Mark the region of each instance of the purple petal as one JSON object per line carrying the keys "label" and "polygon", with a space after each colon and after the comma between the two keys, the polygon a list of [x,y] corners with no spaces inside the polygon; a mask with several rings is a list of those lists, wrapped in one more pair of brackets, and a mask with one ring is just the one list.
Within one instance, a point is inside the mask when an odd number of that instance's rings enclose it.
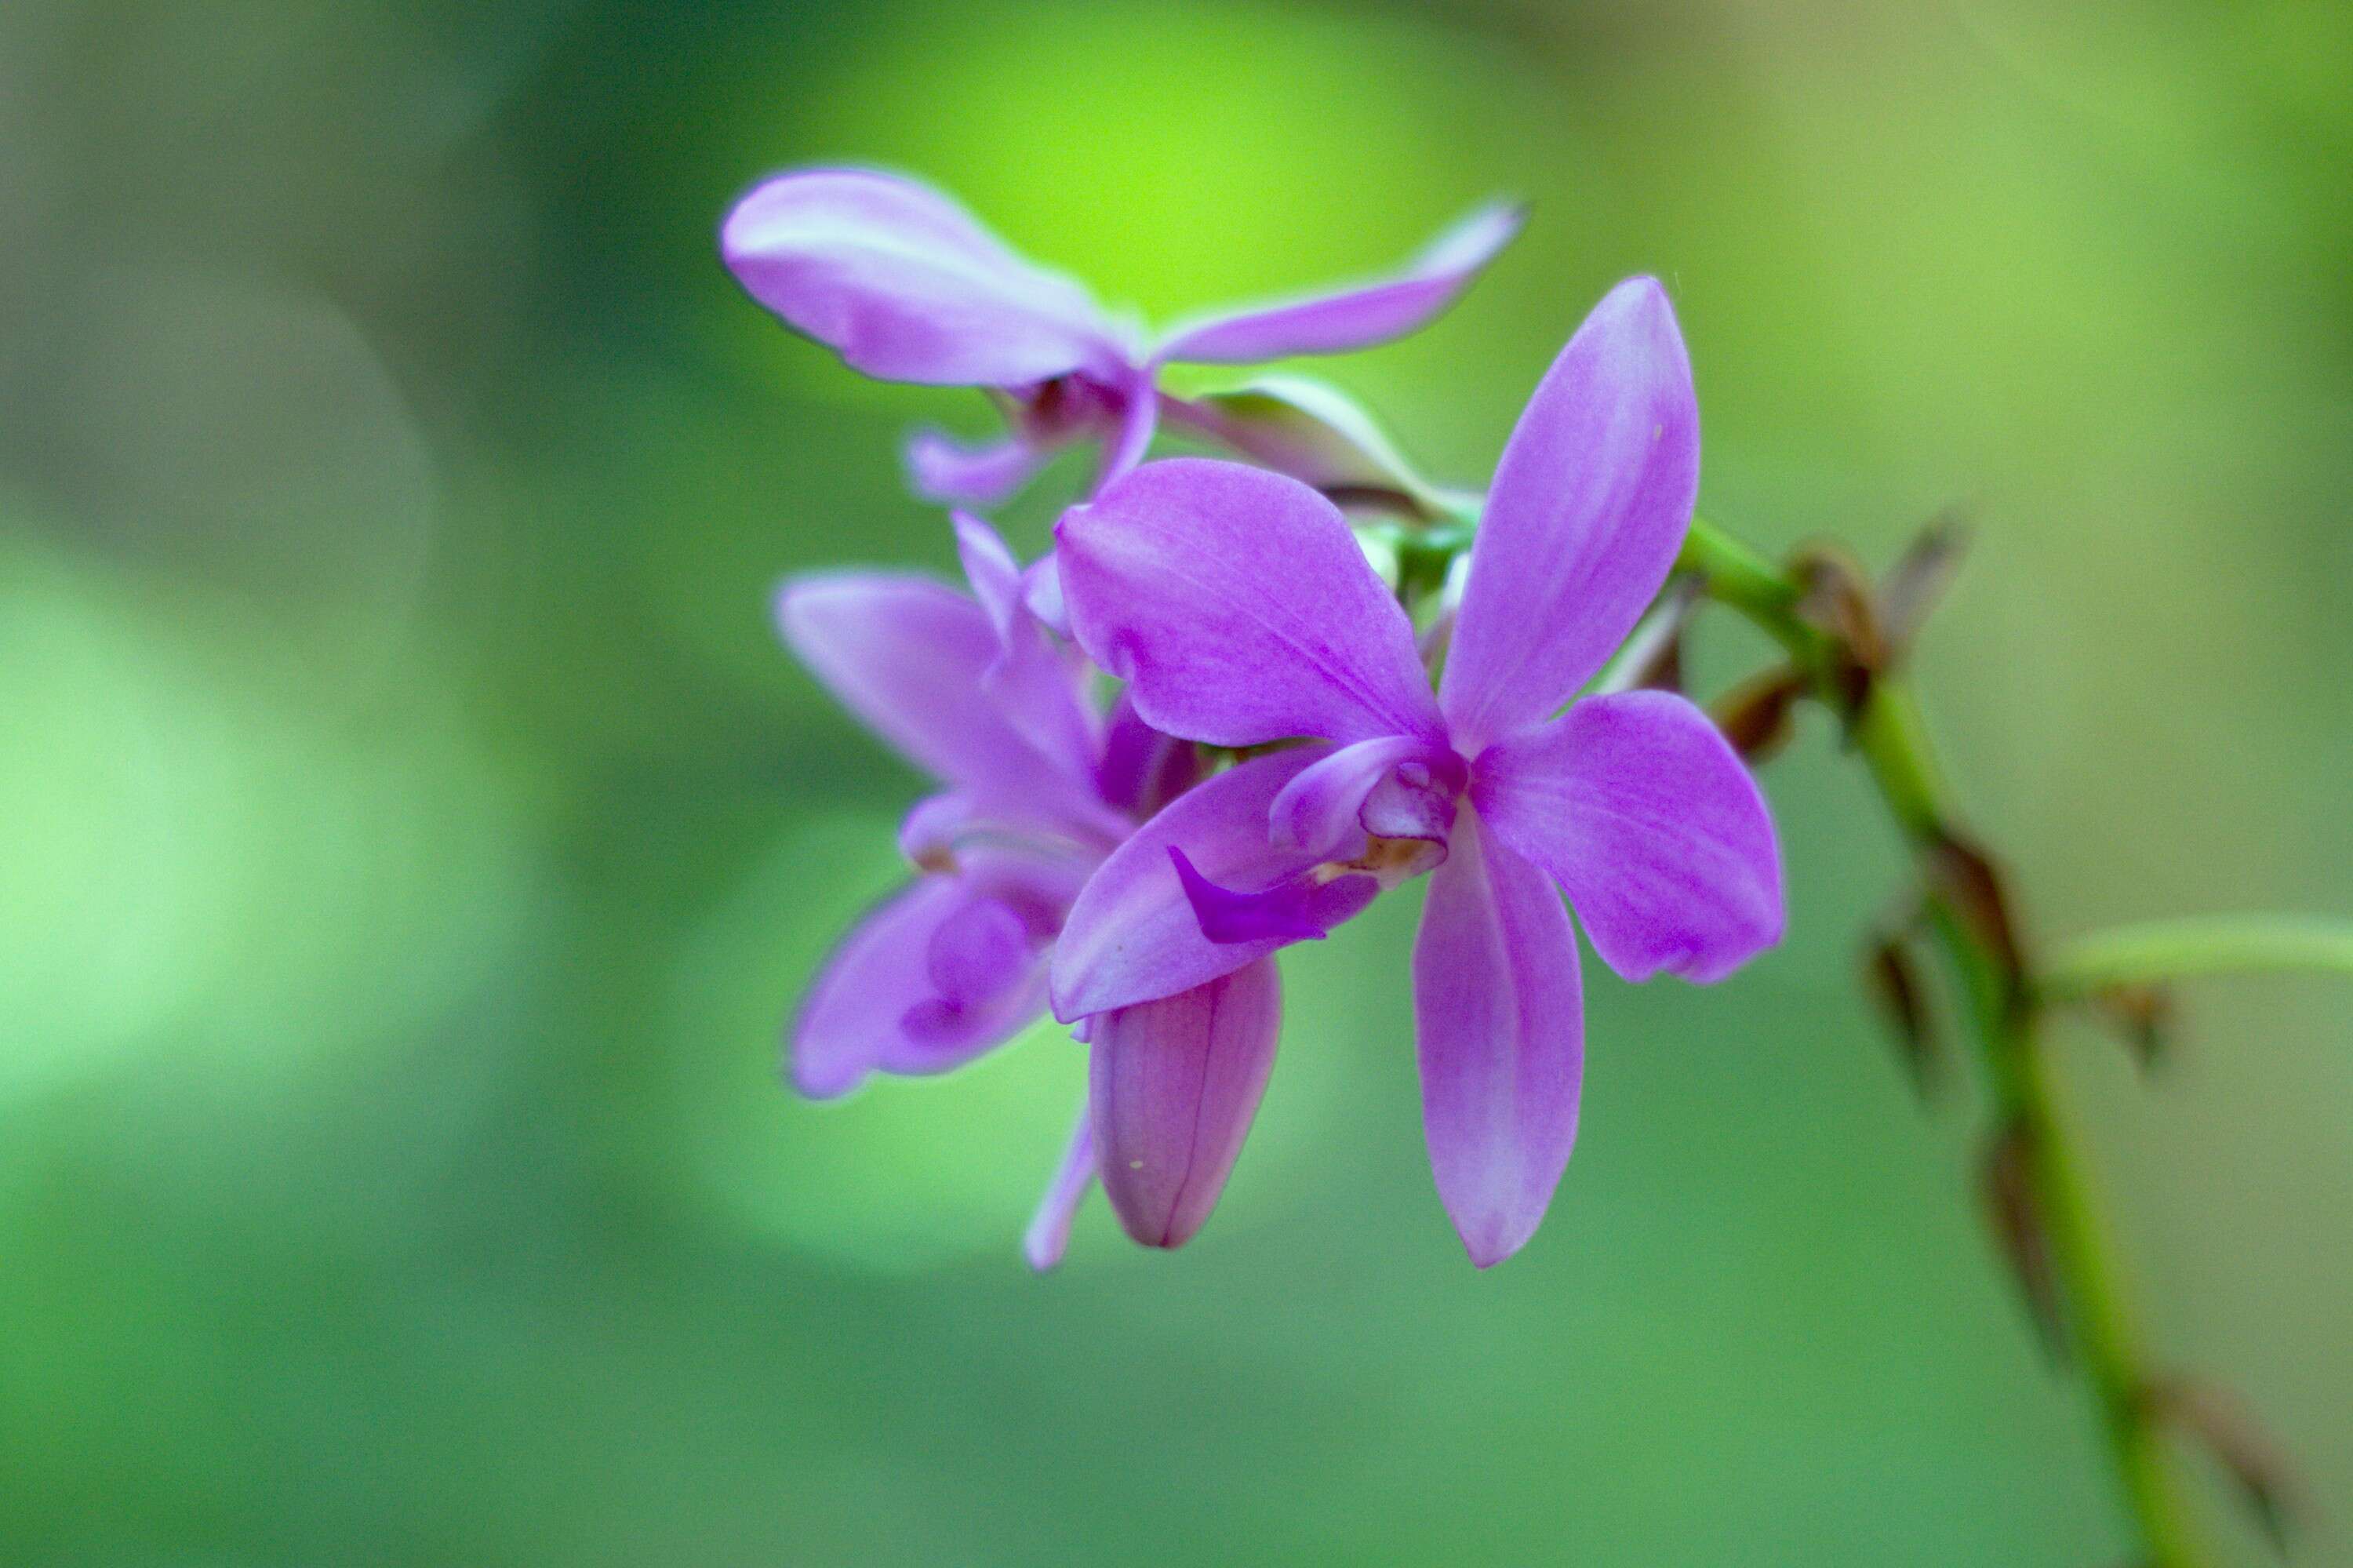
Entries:
{"label": "purple petal", "polygon": [[983,691],[1018,732],[1073,779],[1092,777],[1100,749],[1095,715],[1084,697],[1085,669],[1074,652],[1057,645],[1027,600],[1024,575],[1000,536],[986,523],[961,512],[952,514],[959,555],[976,597],[997,631],[1000,652],[982,675]]}
{"label": "purple petal", "polygon": [[1169,996],[1211,980],[1283,946],[1277,938],[1221,945],[1205,935],[1168,852],[1178,847],[1205,879],[1226,887],[1269,887],[1310,870],[1314,857],[1274,849],[1267,839],[1268,809],[1277,794],[1297,773],[1329,753],[1326,747],[1303,747],[1249,760],[1193,788],[1138,830],[1098,867],[1072,906],[1053,956],[1055,1014],[1065,1022]]}
{"label": "purple petal", "polygon": [[1097,774],[1099,791],[1106,802],[1142,820],[1151,817],[1199,779],[1202,769],[1201,755],[1193,742],[1177,739],[1145,724],[1123,692],[1106,719],[1103,753]]}
{"label": "purple petal", "polygon": [[960,443],[936,429],[920,429],[908,440],[903,454],[909,482],[916,493],[926,499],[953,505],[989,506],[1002,501],[1026,482],[1051,454],[1045,449],[1016,436],[977,446]]}
{"label": "purple petal", "polygon": [[1096,1177],[1096,1157],[1089,1108],[1083,1101],[1068,1146],[1024,1235],[1023,1256],[1032,1269],[1043,1273],[1057,1266],[1064,1255],[1075,1213]]}
{"label": "purple petal", "polygon": [[1261,959],[1208,983],[1166,999],[1121,1010],[1098,1020],[1091,1053],[1090,1111],[1099,1141],[1098,1163],[1106,1194],[1129,1235],[1146,1245],[1176,1248],[1197,1233],[1214,1207],[1255,1115],[1271,1066],[1281,1022],[1280,981],[1273,959]]}
{"label": "purple petal", "polygon": [[1313,871],[1290,876],[1263,890],[1244,892],[1220,887],[1201,875],[1181,849],[1172,846],[1167,852],[1203,935],[1213,943],[1226,945],[1271,941],[1282,944],[1324,938],[1332,929],[1362,911],[1380,891],[1376,878],[1362,874],[1326,878]]}
{"label": "purple petal", "polygon": [[1133,377],[1123,392],[1124,402],[1103,454],[1089,493],[1098,493],[1128,474],[1144,461],[1157,428],[1159,402],[1152,371],[1146,370]]}
{"label": "purple petal", "polygon": [[784,587],[776,603],[779,628],[789,647],[849,711],[922,768],[993,805],[1019,809],[1035,817],[1113,830],[1086,773],[1042,753],[1008,718],[984,687],[984,676],[997,659],[1000,641],[986,613],[975,600],[928,579],[901,575],[842,572],[797,578]]}
{"label": "purple petal", "polygon": [[1688,361],[1671,305],[1657,281],[1640,277],[1619,285],[1588,317],[1536,388],[1499,462],[1477,537],[1440,688],[1441,702],[1463,754],[1557,711],[1623,640],[1665,580],[1690,522],[1698,477],[1698,420]]}
{"label": "purple petal", "polygon": [[1355,740],[1405,733],[1439,740],[1442,732],[1408,618],[1362,554],[1340,513],[1311,488],[1281,476],[1228,462],[1178,459],[1149,464],[1064,517],[1057,529],[1061,581],[1078,641],[1099,664],[1126,681],[1136,709],[1158,729],[1209,744],[1240,747],[1299,736]]}
{"label": "purple petal", "polygon": [[1045,1002],[1040,966],[1027,958],[992,1002],[951,1021],[934,1017],[940,997],[930,966],[934,935],[972,901],[971,890],[955,876],[923,876],[870,912],[826,960],[807,994],[791,1033],[789,1072],[796,1088],[811,1098],[833,1098],[855,1089],[871,1071],[938,1072],[957,1065],[1017,1033],[1036,1017]]}
{"label": "purple petal", "polygon": [[934,928],[927,947],[927,972],[942,1002],[959,1011],[993,1001],[1018,979],[1029,955],[1029,931],[1020,916],[1007,902],[978,896],[951,914]]}
{"label": "purple petal", "polygon": [[1313,852],[1324,860],[1351,858],[1357,853],[1370,826],[1362,820],[1363,810],[1377,788],[1393,779],[1402,765],[1419,764],[1421,783],[1429,783],[1432,762],[1455,763],[1451,752],[1436,751],[1425,741],[1411,736],[1390,736],[1357,742],[1337,750],[1295,778],[1273,801],[1270,810],[1270,835],[1276,846]]}
{"label": "purple petal", "polygon": [[941,385],[1016,388],[1085,368],[1115,375],[1130,357],[1122,334],[1079,284],[1019,258],[945,196],[911,180],[864,171],[818,168],[779,175],[757,186],[731,210],[721,230],[721,249],[727,264],[751,296],[797,330],[836,349],[851,366],[878,378]]}
{"label": "purple petal", "polygon": [[[1007,861],[1033,868],[1047,865],[1058,867],[1061,891],[1052,895],[1052,925],[1104,854],[1132,830],[1132,824],[1103,806],[1101,824],[1042,817],[1034,803],[983,798],[951,790],[920,800],[902,821],[897,840],[902,855],[925,872],[967,874],[991,882],[990,866]],[[1041,895],[1017,886],[1011,900],[1024,911],[1039,906]]]}
{"label": "purple petal", "polygon": [[963,844],[957,851],[957,873],[974,897],[1002,902],[1018,916],[1036,947],[1041,948],[1060,931],[1067,912],[1103,858],[1100,851],[1065,842],[1008,833],[991,841]]}
{"label": "purple petal", "polygon": [[1158,353],[1163,359],[1200,363],[1250,363],[1300,355],[1342,353],[1370,346],[1416,331],[1448,307],[1521,228],[1525,210],[1515,204],[1493,203],[1473,211],[1437,238],[1394,277],[1269,306],[1228,313],[1174,328]]}
{"label": "purple petal", "polygon": [[987,615],[975,600],[924,577],[837,571],[797,578],[784,586],[776,603],[779,629],[786,643],[846,707],[913,761],[944,780],[993,784],[1028,779],[1043,759],[983,695],[981,679],[998,654],[998,638]]}
{"label": "purple petal", "polygon": [[1486,1268],[1516,1252],[1534,1234],[1575,1143],[1583,1050],[1578,960],[1570,922],[1556,891],[1545,875],[1485,833],[1475,813],[1464,813],[1447,859],[1431,878],[1414,957],[1417,1029],[1426,1136],[1439,1193],[1474,1264]]}
{"label": "purple petal", "polygon": [[1629,981],[1643,980],[1662,969],[1698,981],[1717,980],[1781,938],[1785,919],[1780,863],[1773,823],[1754,779],[1712,722],[1687,700],[1672,693],[1644,690],[1580,700],[1560,719],[1499,742],[1475,763],[1472,799],[1496,837],[1559,881],[1598,954]]}
{"label": "purple petal", "polygon": [[981,802],[962,792],[947,791],[922,798],[908,812],[899,830],[898,847],[904,859],[927,871],[944,870],[951,863],[958,841],[976,832],[993,831],[1001,825]]}
{"label": "purple petal", "polygon": [[1058,635],[1067,639],[1071,637],[1067,607],[1062,591],[1059,563],[1051,550],[1032,562],[1023,574],[1022,596],[1024,602],[1039,621]]}
{"label": "purple petal", "polygon": [[951,520],[959,558],[975,598],[1002,638],[1017,616],[1028,613],[1023,596],[1022,570],[1002,538],[990,524],[963,511],[951,512]]}

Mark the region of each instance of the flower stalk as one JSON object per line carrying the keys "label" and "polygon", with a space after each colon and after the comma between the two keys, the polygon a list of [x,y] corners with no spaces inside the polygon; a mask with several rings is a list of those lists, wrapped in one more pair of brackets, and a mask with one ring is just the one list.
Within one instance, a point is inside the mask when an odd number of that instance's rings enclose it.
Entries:
{"label": "flower stalk", "polygon": [[[2212,970],[2353,966],[2353,928],[2323,920],[2263,916],[2150,924],[2078,944],[2048,967],[2037,967],[2018,946],[2000,874],[1966,837],[1910,682],[1895,668],[1873,669],[1857,683],[1858,649],[1810,611],[1808,584],[1706,518],[1694,517],[1677,564],[1708,599],[1740,615],[1778,644],[1814,696],[1838,716],[1916,863],[1923,924],[1945,957],[1968,1022],[1999,1128],[1989,1178],[2016,1180],[2015,1211],[2028,1234],[2003,1237],[2055,1353],[2079,1365],[2094,1397],[2110,1464],[2146,1568],[2197,1568],[2208,1561],[2164,1449],[2162,1382],[2147,1360],[2104,1213],[2042,1042],[2041,1005],[2091,995],[2109,987]],[[1472,518],[1414,533],[1399,561],[1416,580],[1442,578],[1453,553],[1470,547]]]}
{"label": "flower stalk", "polygon": [[1870,681],[1858,711],[1845,712],[1836,674],[1848,650],[1800,609],[1806,594],[1799,582],[1735,536],[1695,518],[1679,564],[1698,577],[1707,597],[1742,615],[1780,645],[1846,724],[1852,742],[1919,865],[1927,924],[1961,991],[1992,1104],[2022,1159],[2022,1174],[2055,1294],[2056,1326],[2092,1389],[2118,1487],[2148,1568],[2192,1568],[2205,1561],[2162,1447],[2156,1387],[2117,1270],[2113,1242],[2042,1044],[2036,999],[2079,993],[2096,985],[2179,972],[2221,952],[2256,963],[2325,951],[2353,964],[2353,938],[2339,930],[2250,924],[2232,944],[2216,944],[2211,930],[2146,927],[2076,951],[2063,968],[2019,973],[2019,957],[1946,868],[1954,846],[1967,843],[1914,694],[1901,673],[1882,673]]}

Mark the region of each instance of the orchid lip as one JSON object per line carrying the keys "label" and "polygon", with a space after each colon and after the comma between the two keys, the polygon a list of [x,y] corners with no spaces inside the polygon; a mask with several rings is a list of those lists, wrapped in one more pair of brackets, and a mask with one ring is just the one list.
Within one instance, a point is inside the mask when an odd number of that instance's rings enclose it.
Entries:
{"label": "orchid lip", "polygon": [[1377,879],[1347,867],[1313,866],[1253,893],[1225,888],[1203,877],[1181,849],[1171,846],[1167,852],[1203,936],[1212,943],[1229,945],[1271,940],[1285,942],[1324,939],[1330,930],[1362,910],[1381,891]]}

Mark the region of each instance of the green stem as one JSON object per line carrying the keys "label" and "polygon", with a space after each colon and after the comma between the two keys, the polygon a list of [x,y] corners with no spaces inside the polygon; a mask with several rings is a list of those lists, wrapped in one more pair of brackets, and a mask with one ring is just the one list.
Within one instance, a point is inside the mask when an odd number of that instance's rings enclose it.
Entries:
{"label": "green stem", "polygon": [[2018,1083],[2012,1090],[2039,1155],[2031,1168],[2037,1196],[2052,1231],[2052,1249],[2060,1259],[2073,1338],[2097,1403],[2112,1461],[2152,1568],[2186,1568],[2205,1559],[2163,1447],[2150,1393],[2154,1385],[2139,1350],[2139,1336],[2101,1223],[2101,1209],[2065,1116],[2046,1054],[2025,1039],[2015,1054]]}
{"label": "green stem", "polygon": [[1721,530],[1704,519],[1694,517],[1681,550],[1677,567],[1701,576],[1711,597],[1746,614],[1810,671],[1823,663],[1831,649],[1829,636],[1797,613],[1801,590],[1786,574],[1740,539]]}
{"label": "green stem", "polygon": [[2162,920],[2120,927],[2081,938],[2063,948],[2040,975],[2040,995],[2051,1001],[2074,1001],[2114,988],[2223,973],[2263,973],[2302,969],[2337,970],[2353,975],[2353,923],[2326,916],[2254,914]]}
{"label": "green stem", "polygon": [[[2033,1010],[2020,1007],[2002,961],[1975,925],[1925,875],[1930,927],[1960,983],[1991,1092],[2003,1115],[2029,1139],[2028,1176],[2044,1225],[2073,1345],[2097,1401],[2112,1466],[2149,1568],[2189,1568],[2203,1560],[2161,1448],[2146,1391],[2151,1383],[2112,1255],[2112,1247],[2038,1035]],[[1913,692],[1899,675],[1883,673],[1873,681],[1849,733],[1884,802],[1916,856],[1926,858],[1947,841],[1957,818]],[[1785,648],[1802,670],[1826,683],[1836,650],[1828,635],[1799,614],[1799,587],[1743,544],[1704,522],[1695,520],[1680,564],[1701,576],[1709,595],[1745,615]]]}

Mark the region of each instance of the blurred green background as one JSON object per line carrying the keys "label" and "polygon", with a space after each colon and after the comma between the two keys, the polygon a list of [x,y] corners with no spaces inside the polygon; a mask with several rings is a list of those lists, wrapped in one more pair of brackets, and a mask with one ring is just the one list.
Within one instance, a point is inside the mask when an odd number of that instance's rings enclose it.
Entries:
{"label": "blurred green background", "polygon": [[[843,559],[951,567],[944,521],[902,493],[894,442],[918,418],[987,429],[978,397],[867,385],[744,302],[712,254],[723,205],[764,171],[819,157],[904,166],[955,188],[1019,245],[1157,314],[1377,268],[1491,192],[1534,197],[1533,227],[1458,312],[1418,339],[1331,366],[1442,477],[1482,476],[1535,377],[1609,281],[1652,270],[1674,291],[1702,386],[1707,511],[1772,548],[1835,532],[1882,561],[1938,506],[1972,504],[1979,546],[1922,655],[1932,715],[1978,825],[2023,871],[2033,928],[2058,935],[2145,913],[2352,906],[2353,9],[2339,5],[1229,4],[164,3],[0,5],[0,1559],[13,1564],[2022,1563],[2113,1563],[2124,1544],[2084,1406],[2045,1366],[1980,1234],[1968,1184],[1978,1120],[1965,1094],[1924,1115],[1851,984],[1856,939],[1899,869],[1861,784],[1819,726],[1767,772],[1790,854],[1791,940],[1722,988],[1623,987],[1594,968],[1583,1140],[1544,1233],[1492,1275],[1468,1267],[1430,1191],[1418,1126],[1404,968],[1413,897],[1288,960],[1290,1021],[1260,1125],[1209,1230],[1173,1258],[1129,1247],[1096,1199],[1059,1275],[1030,1278],[1014,1248],[1082,1082],[1080,1054],[1049,1030],[964,1075],[811,1107],[778,1086],[777,1027],[826,943],[895,876],[892,830],[919,781],[839,714],[771,642],[765,599],[782,573]],[[2146,1086],[2105,1037],[2059,1041],[2160,1357],[2235,1385],[2299,1460],[2323,1517],[2305,1562],[2353,1562],[2353,998],[2325,980],[2201,985],[2176,1061]],[[1737,627],[1707,623],[1699,664],[1715,683],[1759,655]],[[1078,472],[1066,464],[1009,515],[1029,549]],[[2192,1482],[2233,1554],[2259,1551],[2194,1455]]]}

